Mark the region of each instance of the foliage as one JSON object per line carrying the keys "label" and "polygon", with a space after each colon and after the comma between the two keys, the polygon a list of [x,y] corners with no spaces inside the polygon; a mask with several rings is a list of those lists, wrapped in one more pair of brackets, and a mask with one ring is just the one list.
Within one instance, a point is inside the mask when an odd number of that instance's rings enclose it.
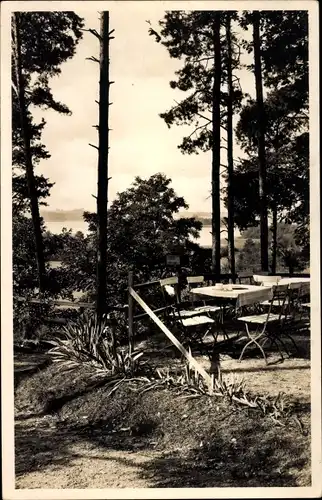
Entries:
{"label": "foliage", "polygon": [[[306,250],[299,245],[296,238],[297,232],[297,226],[283,223],[277,224],[277,268],[281,271],[286,270],[290,272],[299,271],[303,270],[307,266],[309,259]],[[237,261],[237,269],[239,272],[252,270],[256,272],[260,270],[256,265],[258,261],[260,249],[259,244],[259,226],[249,228],[241,234],[246,240],[243,247],[238,254]],[[269,243],[271,244],[272,238],[272,234],[270,230],[269,235]]]}
{"label": "foliage", "polygon": [[[308,133],[304,131],[307,124],[307,116],[295,107],[287,107],[287,101],[284,94],[280,95],[275,93],[268,96],[265,102],[266,116],[267,178],[266,184],[268,205],[270,211],[277,210],[280,220],[285,220],[289,222],[299,222],[309,215],[309,183],[308,179],[309,169],[309,148]],[[253,225],[258,218],[259,213],[258,206],[259,201],[258,184],[258,161],[256,155],[256,105],[251,101],[243,109],[236,131],[237,138],[248,156],[236,166],[234,174],[234,191],[236,222],[240,229]],[[290,95],[287,91],[286,96]]]}
{"label": "foliage", "polygon": [[[39,124],[34,122],[32,114],[33,108],[38,107],[45,110],[51,109],[64,114],[70,114],[70,111],[66,105],[54,99],[50,86],[50,78],[57,76],[61,73],[61,64],[74,56],[77,45],[82,36],[83,20],[73,12],[18,12],[19,24],[19,33],[21,41],[21,51],[24,88],[27,104],[28,133],[31,143],[31,151],[34,167],[41,161],[50,157],[49,153],[41,142],[41,136],[46,123],[43,118]],[[13,160],[13,207],[15,212],[29,210],[29,206],[27,201],[28,195],[25,173],[24,149],[17,96],[17,85],[16,76],[13,69],[12,80],[13,84],[12,103],[12,134]],[[37,193],[41,199],[48,197],[50,189],[53,185],[48,179],[41,175],[35,177]],[[14,61],[15,54],[13,50],[12,57]]]}
{"label": "foliage", "polygon": [[[171,57],[182,60],[184,66],[176,72],[177,80],[170,81],[170,87],[190,94],[166,112],[160,114],[169,128],[173,125],[194,125],[194,130],[190,135],[186,136],[178,147],[184,153],[191,154],[210,150],[212,145],[212,120],[211,113],[214,99],[213,90],[213,83],[215,71],[214,62],[214,11],[172,11],[167,13],[159,23],[160,27],[160,34],[150,27],[149,33],[158,42],[166,47]],[[222,87],[220,97],[220,103],[223,108],[222,117],[226,116],[226,108],[228,96],[224,86],[227,78],[227,47],[226,38],[222,34],[221,47],[223,52],[222,57]],[[243,97],[238,79],[234,79],[232,100],[235,111],[239,109]],[[240,64],[239,58],[240,54],[236,37],[233,33],[232,39],[233,43],[232,68],[236,69]],[[227,16],[234,20],[238,19],[236,11],[222,11],[221,16],[223,26]]]}
{"label": "foliage", "polygon": [[44,337],[47,337],[48,329],[45,325],[45,321],[53,312],[53,308],[49,300],[43,300],[42,304],[32,304],[27,301],[34,299],[35,297],[33,293],[24,294],[24,301],[18,301],[16,297],[14,297],[13,304],[13,325],[14,341],[17,342],[22,343],[27,340],[33,340],[37,342]]}
{"label": "foliage", "polygon": [[37,287],[37,268],[35,254],[35,247],[32,223],[31,219],[21,215],[14,215],[12,220],[13,226],[12,236],[13,254],[13,288],[14,294],[22,294],[26,291],[33,290]]}
{"label": "foliage", "polygon": [[[269,90],[264,104],[267,175],[266,187],[268,207],[271,212],[277,211],[279,221],[298,224],[299,233],[296,239],[308,250],[309,196],[309,179],[308,102],[308,18],[307,11],[260,11],[261,29],[261,55],[263,70],[264,85]],[[257,123],[257,104],[250,99],[242,108],[236,131],[237,140],[247,155],[235,168],[234,190],[236,223],[241,230],[257,224],[259,213],[257,141],[258,128]],[[244,12],[240,19],[241,26],[247,30],[252,22],[252,12]],[[252,43],[244,39],[243,46],[249,54],[253,49]],[[254,66],[250,65],[248,69],[252,70]]]}
{"label": "foliage", "polygon": [[85,314],[77,321],[71,322],[64,328],[62,337],[50,343],[54,346],[49,352],[52,356],[54,362],[60,363],[63,369],[72,369],[82,364],[88,365],[96,370],[106,372],[109,376],[120,375],[126,377],[131,377],[139,372],[140,359],[143,353],[135,351],[131,352],[128,348],[122,348],[119,344],[115,331],[115,325],[113,319],[109,316],[105,316],[100,322],[95,314]]}
{"label": "foliage", "polygon": [[[12,239],[13,249],[13,290],[14,296],[34,298],[37,294],[37,289],[38,285],[37,278],[37,266],[35,254],[35,245],[32,222],[31,218],[18,212],[14,214],[12,219],[13,225]],[[47,295],[53,297],[66,294],[70,296],[68,284],[69,280],[67,275],[59,269],[50,269],[48,263],[53,254],[57,253],[59,246],[59,238],[45,231],[44,219],[41,219],[41,227],[44,237],[44,253],[47,264],[46,271]]]}
{"label": "foliage", "polygon": [[251,271],[255,272],[260,271],[260,245],[259,241],[256,242],[252,239],[247,238],[245,242],[243,247],[238,254],[236,260],[236,272]]}
{"label": "foliage", "polygon": [[[156,174],[145,180],[137,176],[131,187],[123,192],[118,194],[108,210],[107,275],[108,299],[110,304],[126,302],[126,292],[129,269],[134,271],[135,282],[144,282],[159,278],[165,270],[167,254],[176,253],[182,255],[197,248],[197,245],[190,242],[190,237],[198,237],[202,224],[194,218],[175,218],[175,214],[181,209],[188,208],[183,198],[177,195],[170,186],[171,180],[162,174]],[[61,255],[64,272],[70,276],[70,286],[77,290],[94,290],[95,274],[96,214],[85,212],[84,219],[88,222],[90,233],[86,238],[81,234],[74,236],[67,232],[63,236],[64,243]]]}
{"label": "foliage", "polygon": [[[285,86],[294,85],[302,95],[303,101],[307,101],[308,97],[308,11],[293,10],[275,10],[269,11],[261,10],[260,15],[261,45],[261,56],[263,69],[264,85],[269,88],[281,88]],[[252,11],[245,11],[239,17],[239,21],[242,28],[247,31],[252,23]],[[253,49],[252,44],[249,40],[243,39],[243,46],[249,54]],[[251,64],[248,69],[253,69]]]}

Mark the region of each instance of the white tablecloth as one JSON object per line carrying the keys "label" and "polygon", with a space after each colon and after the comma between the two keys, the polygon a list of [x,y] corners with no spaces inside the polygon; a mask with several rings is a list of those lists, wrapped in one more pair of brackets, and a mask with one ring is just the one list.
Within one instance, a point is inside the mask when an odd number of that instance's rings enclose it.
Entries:
{"label": "white tablecloth", "polygon": [[251,285],[245,285],[232,285],[232,290],[229,290],[227,285],[222,289],[215,286],[196,288],[190,289],[192,294],[210,298],[235,299],[236,301],[236,308],[243,306],[262,302],[266,300],[270,300],[272,297],[272,291],[271,287],[267,287]]}
{"label": "white tablecloth", "polygon": [[310,283],[310,278],[308,278],[302,277],[304,278],[298,277],[288,277],[286,278],[281,278],[281,280],[277,283],[281,285],[282,285],[294,283],[299,284],[300,287],[303,283]]}

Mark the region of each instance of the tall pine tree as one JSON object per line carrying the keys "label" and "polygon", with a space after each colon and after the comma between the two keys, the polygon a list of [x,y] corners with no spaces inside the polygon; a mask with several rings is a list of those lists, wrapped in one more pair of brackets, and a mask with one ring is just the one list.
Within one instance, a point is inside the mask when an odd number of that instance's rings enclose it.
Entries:
{"label": "tall pine tree", "polygon": [[[69,109],[63,104],[54,99],[49,84],[50,77],[61,74],[60,67],[62,63],[73,56],[78,42],[82,35],[81,29],[83,25],[82,19],[72,12],[15,12],[12,19],[12,82],[13,94],[12,98],[13,118],[13,156],[14,164],[24,169],[34,233],[40,293],[46,289],[46,283],[45,264],[38,199],[39,194],[47,196],[50,185],[43,177],[37,178],[34,173],[33,154],[37,160],[47,158],[48,154],[43,145],[34,143],[40,138],[45,121],[36,126],[33,122],[30,106],[37,106],[47,109],[53,109],[61,113],[70,113]],[[21,195],[24,191],[22,177],[15,179],[14,187],[19,187]]]}
{"label": "tall pine tree", "polygon": [[[229,75],[239,65],[238,46],[236,51],[236,36],[232,34],[230,41],[231,58],[227,57],[226,19],[237,18],[237,12],[207,11],[171,11],[160,22],[160,33],[150,27],[150,34],[154,36],[157,42],[161,42],[167,49],[171,57],[184,60],[183,67],[176,72],[177,81],[170,81],[170,87],[189,93],[188,97],[179,102],[169,110],[160,115],[170,128],[173,124],[193,125],[194,129],[191,134],[183,138],[182,143],[178,146],[181,151],[188,154],[212,150],[212,208],[213,270],[218,276],[220,272],[220,229],[221,224],[220,209],[220,179],[222,168],[220,151],[222,147],[227,147],[221,145],[222,135],[221,130],[227,130],[227,105],[231,114],[241,105],[242,93],[236,79],[231,78],[229,89],[225,91],[222,85],[227,84],[228,69],[227,65],[230,61]],[[230,218],[230,237],[233,219]],[[230,152],[230,166],[231,164],[232,146]]]}

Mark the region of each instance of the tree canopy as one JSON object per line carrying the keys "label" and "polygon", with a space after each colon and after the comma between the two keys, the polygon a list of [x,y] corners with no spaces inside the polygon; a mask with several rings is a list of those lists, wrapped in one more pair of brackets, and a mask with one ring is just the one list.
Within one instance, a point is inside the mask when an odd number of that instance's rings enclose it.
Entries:
{"label": "tree canopy", "polygon": [[[43,118],[40,123],[35,123],[32,113],[34,108],[51,109],[67,115],[71,113],[68,106],[56,100],[50,87],[50,78],[61,75],[61,64],[74,56],[77,45],[82,36],[83,20],[73,12],[17,12],[19,23],[19,33],[21,49],[21,60],[24,91],[26,97],[28,130],[31,144],[31,153],[34,167],[38,165],[40,161],[50,158],[50,154],[41,140],[42,133],[46,123]],[[12,85],[12,119],[13,205],[14,211],[19,210],[25,211],[29,209],[26,197],[28,191],[25,173],[25,163],[23,139],[19,114],[17,78],[14,61],[16,55],[14,50],[12,56],[13,62]],[[53,184],[41,174],[34,177],[38,196],[40,200],[44,200],[48,195]]]}
{"label": "tree canopy", "polygon": [[[202,223],[193,217],[176,217],[180,210],[189,208],[184,199],[177,195],[171,185],[171,179],[162,174],[158,173],[146,179],[136,177],[131,187],[117,195],[116,199],[112,202],[108,210],[107,261],[107,285],[109,302],[124,301],[124,294],[127,286],[128,270],[133,269],[136,281],[141,282],[159,278],[166,268],[166,255],[174,253],[181,255],[199,247],[191,241],[192,237],[197,238],[202,227]],[[78,290],[90,290],[92,295],[95,288],[95,262],[96,228],[97,214],[85,212],[84,216],[89,228],[89,234],[86,238],[80,234],[74,236],[67,232],[64,233],[65,243],[64,249],[61,253],[65,271],[71,276],[71,289]]]}

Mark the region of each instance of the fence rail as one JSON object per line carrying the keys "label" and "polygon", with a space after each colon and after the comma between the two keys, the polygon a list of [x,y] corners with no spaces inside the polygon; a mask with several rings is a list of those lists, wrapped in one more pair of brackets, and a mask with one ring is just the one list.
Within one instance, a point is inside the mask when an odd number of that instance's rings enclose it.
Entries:
{"label": "fence rail", "polygon": [[[96,305],[95,302],[80,302],[64,300],[47,300],[34,298],[30,299],[22,297],[17,297],[13,299],[21,303],[26,302],[32,304],[46,304],[51,305],[55,307],[61,308],[62,307],[74,309],[95,309]],[[127,304],[120,306],[114,306],[106,305],[106,312],[115,311],[124,311],[128,308]]]}

